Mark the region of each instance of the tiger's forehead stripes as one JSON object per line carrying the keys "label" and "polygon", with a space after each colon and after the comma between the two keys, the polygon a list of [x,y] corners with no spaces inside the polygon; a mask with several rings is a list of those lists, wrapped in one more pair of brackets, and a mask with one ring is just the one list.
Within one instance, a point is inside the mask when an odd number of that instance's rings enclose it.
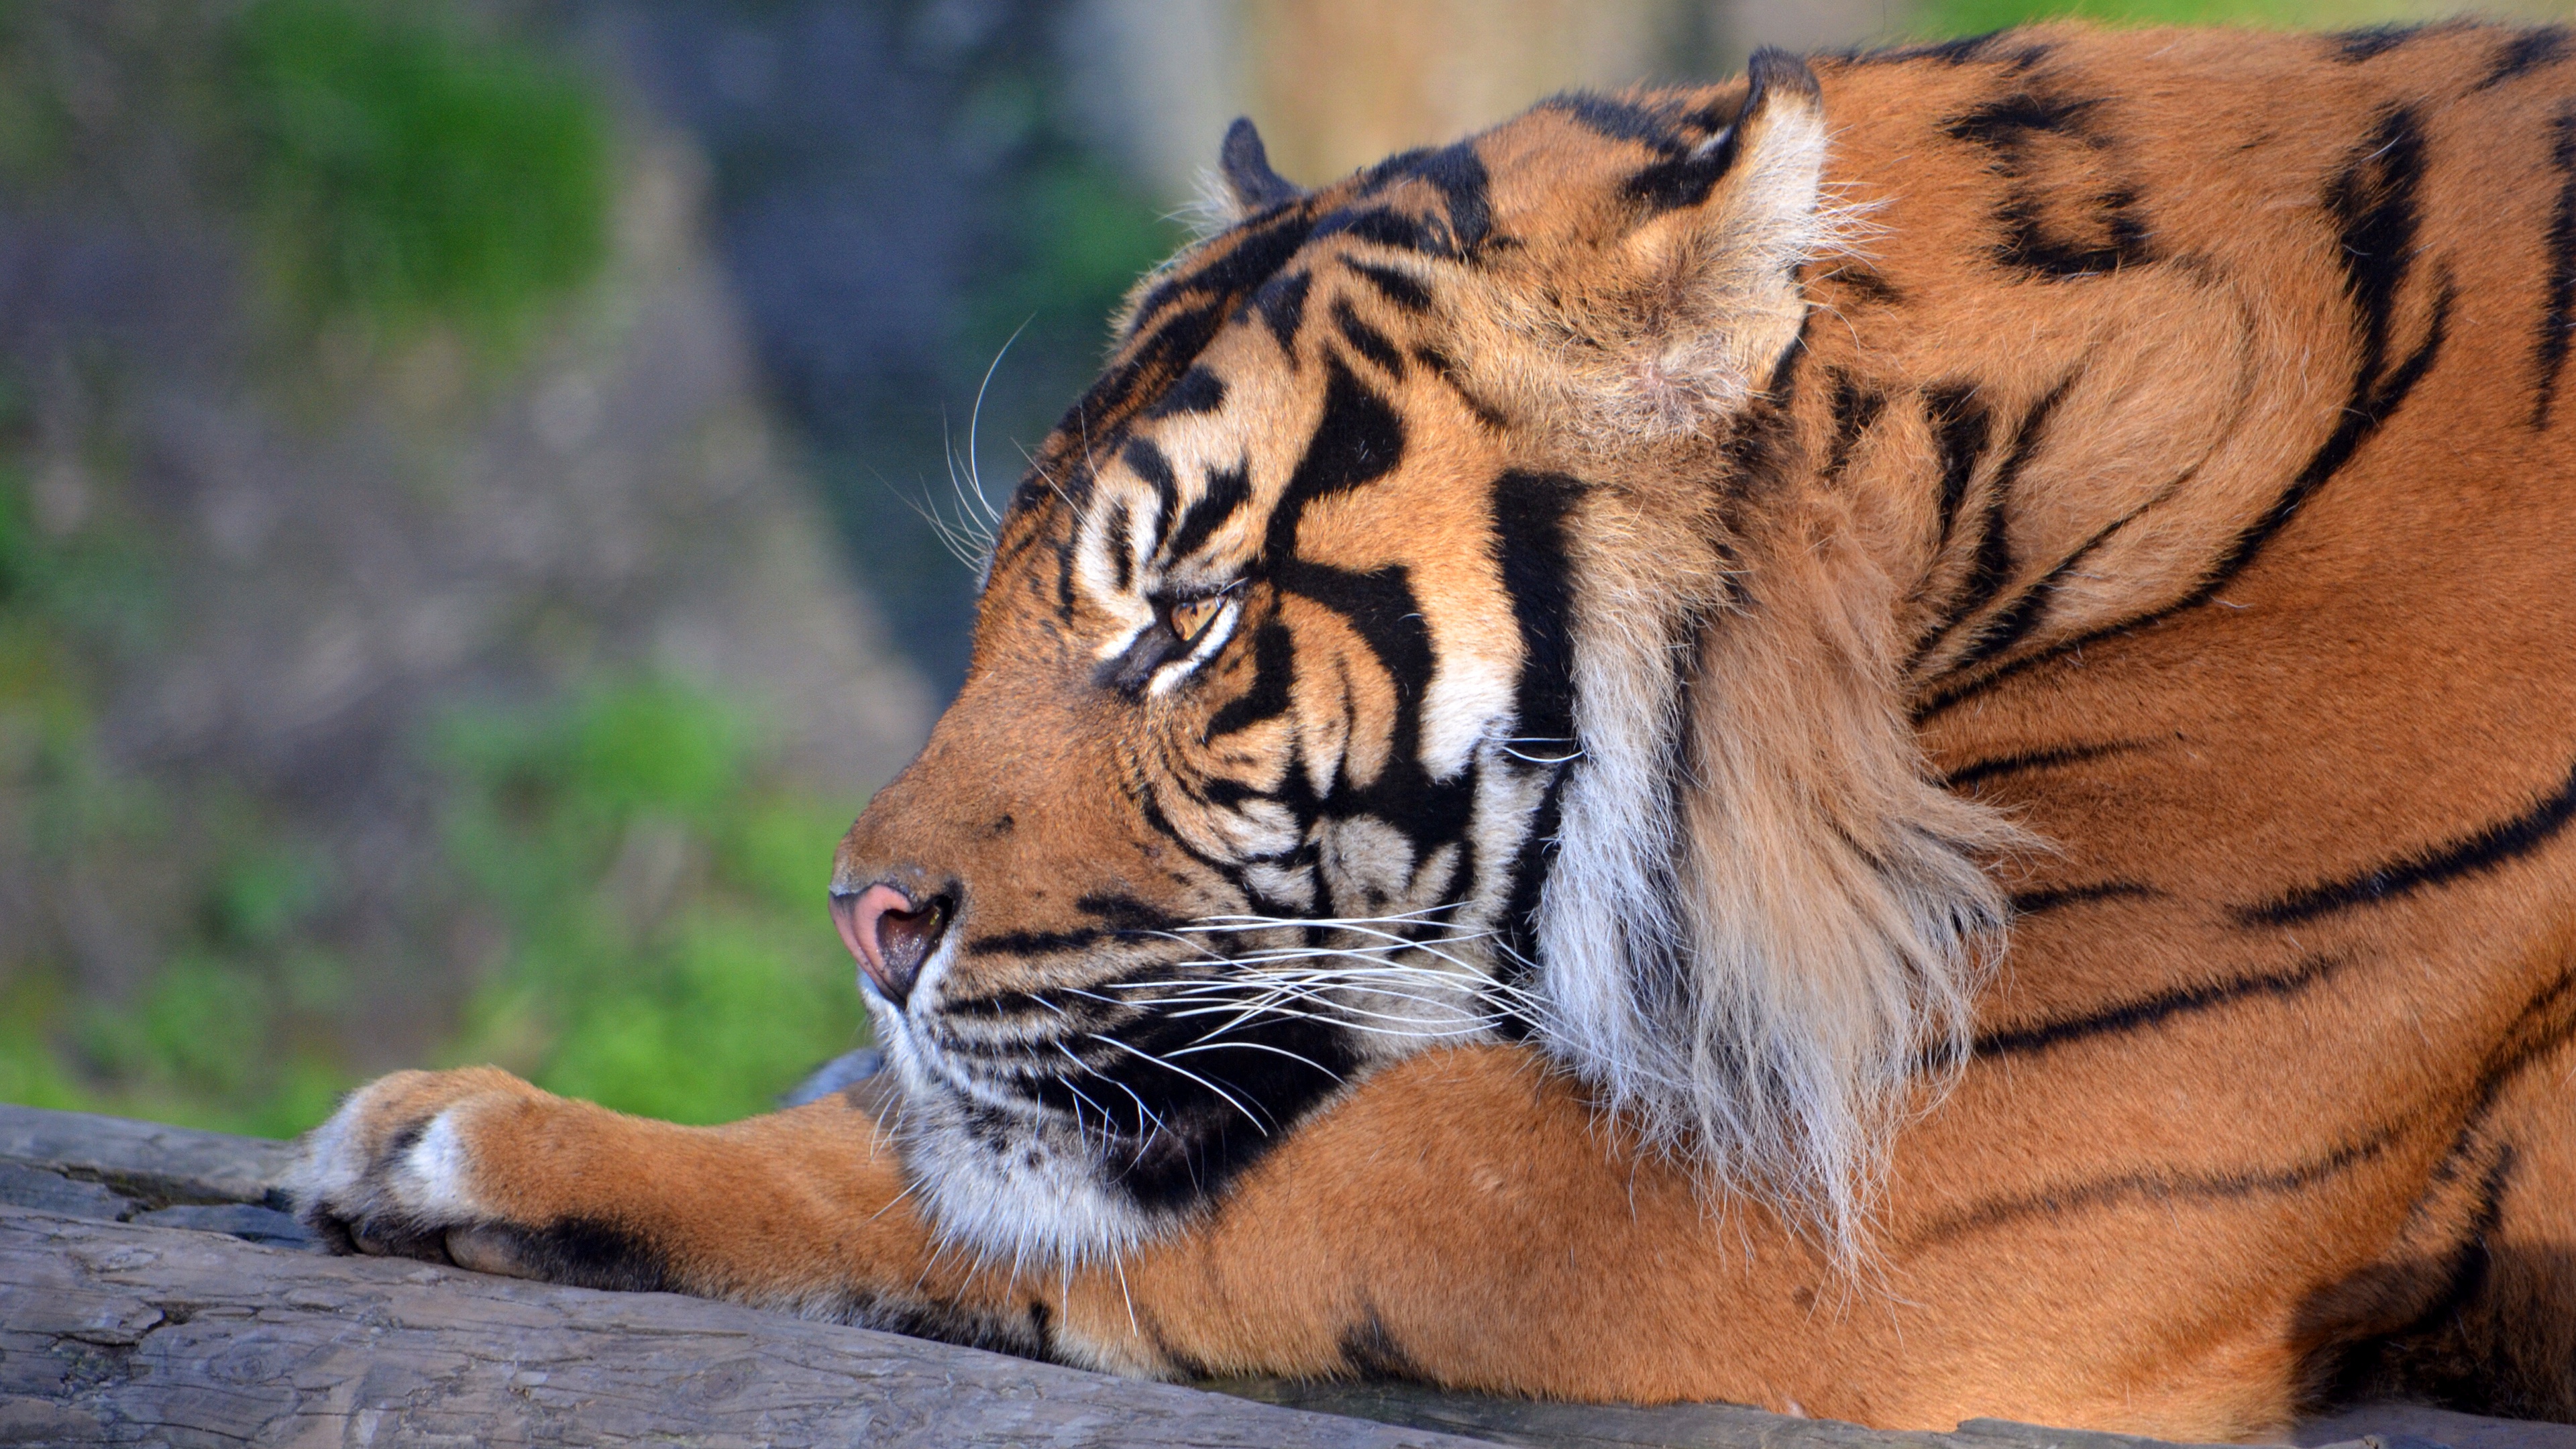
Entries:
{"label": "tiger's forehead stripes", "polygon": [[[1497,138],[1482,138],[1405,153],[1313,195],[1282,201],[1186,254],[1142,289],[1122,327],[1124,338],[1108,369],[1051,434],[1005,514],[1004,543],[1013,544],[1019,516],[1057,501],[1081,509],[1092,475],[1087,459],[1116,445],[1132,422],[1220,409],[1228,381],[1200,364],[1208,348],[1231,325],[1259,321],[1292,373],[1304,364],[1311,301],[1321,267],[1359,281],[1398,313],[1429,315],[1437,285],[1420,267],[1478,266],[1525,243],[1508,229],[1484,148]],[[1695,206],[1736,162],[1727,131],[1744,98],[1741,85],[1681,97],[1633,98],[1563,96],[1542,103],[1537,114],[1557,117],[1592,142],[1613,141],[1612,157],[1567,158],[1580,170],[1607,165],[1632,214]],[[1401,376],[1408,354],[1343,298],[1330,307],[1330,320],[1346,348],[1386,373]],[[1566,149],[1525,125],[1502,140],[1520,160],[1529,147]],[[1513,197],[1512,207],[1536,217],[1554,209],[1544,193]],[[1444,349],[1420,342],[1434,373],[1455,380]],[[1421,260],[1408,264],[1371,251],[1409,254]],[[1469,397],[1470,406],[1492,421],[1489,408]]]}

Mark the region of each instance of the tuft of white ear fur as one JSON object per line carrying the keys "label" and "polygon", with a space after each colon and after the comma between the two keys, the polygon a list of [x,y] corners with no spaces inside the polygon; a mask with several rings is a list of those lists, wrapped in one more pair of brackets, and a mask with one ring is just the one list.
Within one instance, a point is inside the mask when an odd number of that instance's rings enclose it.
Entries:
{"label": "tuft of white ear fur", "polygon": [[1705,203],[1655,214],[1622,239],[1610,270],[1631,280],[1623,294],[1595,297],[1588,316],[1569,320],[1585,345],[1566,354],[1579,404],[1599,438],[1623,444],[1695,431],[1733,414],[1760,390],[1803,324],[1807,304],[1796,276],[1801,264],[1838,245],[1843,210],[1822,204],[1822,177],[1828,139],[1819,86],[1802,61],[1767,48],[1754,56],[1747,102],[1733,126],[1699,146],[1687,163],[1722,170]]}

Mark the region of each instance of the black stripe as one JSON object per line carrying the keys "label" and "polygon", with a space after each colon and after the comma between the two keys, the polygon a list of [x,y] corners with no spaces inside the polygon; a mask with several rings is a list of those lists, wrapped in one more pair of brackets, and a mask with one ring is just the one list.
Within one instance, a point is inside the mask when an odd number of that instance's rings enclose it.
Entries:
{"label": "black stripe", "polygon": [[1955,791],[1997,776],[2084,762],[2142,749],[2159,742],[2140,739],[2081,745],[2062,746],[2013,753],[1977,761],[1947,772],[1942,781],[1945,788]]}
{"label": "black stripe", "polygon": [[[1576,480],[1560,475],[1513,471],[1502,474],[1494,484],[1492,553],[1521,638],[1522,658],[1515,689],[1515,730],[1521,752],[1549,759],[1573,754],[1575,739],[1575,653],[1571,630],[1575,603],[1567,523],[1583,488]],[[1503,921],[1506,972],[1534,969],[1539,961],[1537,914],[1546,874],[1556,852],[1566,764],[1544,766],[1552,775],[1515,857]]]}
{"label": "black stripe", "polygon": [[1252,303],[1282,350],[1294,361],[1296,354],[1294,343],[1302,324],[1303,312],[1312,282],[1311,273],[1299,272],[1275,279],[1263,285],[1253,296]]}
{"label": "black stripe", "polygon": [[1221,300],[1172,312],[1150,332],[1127,344],[1122,356],[1061,417],[1013,495],[1006,514],[1017,515],[1058,499],[1078,509],[1087,503],[1091,479],[1087,457],[1095,447],[1106,449],[1144,396],[1155,395],[1179,377],[1222,328],[1227,308]]}
{"label": "black stripe", "polygon": [[1717,183],[1731,170],[1741,153],[1742,129],[1730,129],[1703,153],[1697,150],[1659,160],[1633,174],[1623,186],[1626,195],[1650,211],[1667,211],[1699,206],[1707,200]]}
{"label": "black stripe", "polygon": [[2097,100],[2038,94],[2023,91],[1989,101],[1943,123],[1943,130],[1951,137],[1997,151],[2009,150],[2032,134],[2066,133],[2081,134],[2083,117],[2101,103]]}
{"label": "black stripe", "polygon": [[2326,38],[2335,48],[2335,58],[2347,64],[2363,63],[2399,47],[2423,33],[2423,25],[2390,24],[2331,33]]}
{"label": "black stripe", "polygon": [[1972,669],[1999,656],[2028,636],[2044,617],[2058,579],[2062,577],[2067,567],[2063,565],[2027,588],[1977,630],[1971,646],[1948,667],[1950,674]]}
{"label": "black stripe", "polygon": [[1192,365],[1180,379],[1145,411],[1145,417],[1155,418],[1216,412],[1221,406],[1225,395],[1225,385],[1218,375],[1201,365]]}
{"label": "black stripe", "polygon": [[1400,350],[1383,334],[1360,317],[1346,298],[1337,298],[1332,305],[1333,321],[1344,339],[1363,357],[1392,376],[1401,377],[1405,371],[1405,360]]}
{"label": "black stripe", "polygon": [[1989,489],[1980,533],[1970,567],[1959,588],[1954,592],[1946,618],[1925,645],[1926,651],[1998,596],[2012,569],[2009,517],[2010,500],[2005,469],[2011,467],[2014,459],[2008,455],[2004,468],[1999,468]]}
{"label": "black stripe", "polygon": [[1292,701],[1295,647],[1292,632],[1275,616],[1263,622],[1253,633],[1254,679],[1244,693],[1225,703],[1208,722],[1202,740],[1204,744],[1284,714]]}
{"label": "black stripe", "polygon": [[[1009,932],[968,940],[961,949],[970,954],[1024,956],[1051,954],[1179,928],[1189,922],[1129,895],[1115,892],[1087,892],[1075,901],[1075,910],[1100,920],[1102,925],[1054,932]],[[1004,992],[992,1000],[1004,1000],[1028,995],[1021,992]]]}
{"label": "black stripe", "polygon": [[1920,1247],[2037,1217],[2057,1218],[2072,1212],[2098,1210],[2133,1202],[2184,1203],[2223,1203],[2294,1192],[2329,1179],[2380,1157],[2399,1141],[2400,1129],[2388,1126],[2310,1160],[2280,1168],[2248,1168],[2229,1172],[2191,1173],[2152,1168],[2011,1198],[1997,1198],[1937,1218],[1907,1244]]}
{"label": "black stripe", "polygon": [[1905,293],[1881,272],[1868,264],[1854,261],[1844,263],[1814,279],[1817,283],[1830,285],[1849,293],[1849,299],[1844,305],[1899,305],[1907,299]]}
{"label": "black stripe", "polygon": [[1156,555],[1168,564],[1186,559],[1250,500],[1249,464],[1247,459],[1232,468],[1209,472],[1202,495],[1187,508],[1179,523]]}
{"label": "black stripe", "polygon": [[1573,566],[1570,557],[1568,519],[1584,488],[1570,476],[1516,471],[1502,473],[1493,487],[1491,550],[1520,635],[1522,660],[1515,691],[1516,735],[1527,739],[1563,741],[1570,749],[1574,736]]}
{"label": "black stripe", "polygon": [[[2111,141],[2089,126],[2090,114],[2102,103],[2095,99],[2019,91],[1984,103],[1943,123],[1946,135],[1990,152],[1992,170],[2007,182],[1995,216],[1999,237],[1992,254],[1998,263],[2048,279],[2084,277],[2156,260],[2134,185],[2112,185],[2080,199],[2092,212],[2100,237],[2063,235],[2049,226],[2050,211],[2064,211],[2076,198],[2062,198],[2053,209],[2050,198],[2034,188],[2034,137],[2063,134],[2095,152],[2111,151]],[[2103,163],[2096,161],[2085,167],[2086,186],[2096,186]]]}
{"label": "black stripe", "polygon": [[2576,104],[2562,108],[2552,121],[2551,163],[2560,178],[2555,208],[2546,243],[2549,263],[2544,305],[2535,345],[2536,393],[2529,425],[2536,430],[2547,428],[2560,377],[2569,352],[2572,331],[2576,331]]}
{"label": "black stripe", "polygon": [[2091,198],[2103,236],[2099,242],[2059,234],[2049,229],[2039,197],[2016,193],[1996,214],[2004,237],[1993,250],[1997,262],[2050,279],[2081,278],[2152,262],[2155,258],[2146,224],[2138,214],[2138,198],[2134,188],[2118,187]]}
{"label": "black stripe", "polygon": [[[1047,1010],[1053,1003],[1040,993],[1021,990],[1004,990],[981,995],[957,996],[942,993],[938,1009],[943,1016],[969,1016],[987,1020],[1008,1020],[1028,1017],[1033,1013]],[[1006,1058],[1022,1049],[1018,1043],[978,1043],[953,1039],[948,1045],[950,1050],[978,1053],[992,1058]]]}
{"label": "black stripe", "polygon": [[1386,206],[1347,208],[1330,214],[1316,224],[1312,237],[1317,240],[1344,233],[1374,244],[1431,255],[1446,255],[1450,252],[1445,227],[1436,228],[1429,222]]}
{"label": "black stripe", "polygon": [[1680,130],[1684,118],[1665,108],[1588,93],[1575,92],[1553,96],[1539,102],[1535,109],[1561,114],[1607,139],[1637,142],[1670,157],[1685,152],[1693,140]]}
{"label": "black stripe", "polygon": [[1874,62],[1899,62],[1922,59],[1953,65],[1962,65],[1988,58],[1995,44],[2006,32],[1998,30],[1965,37],[1865,54],[1862,58]]}
{"label": "black stripe", "polygon": [[1483,426],[1498,433],[1507,427],[1507,420],[1500,411],[1471,393],[1459,379],[1457,366],[1452,358],[1435,346],[1418,343],[1412,349],[1414,358],[1430,370]]}
{"label": "black stripe", "polygon": [[2330,434],[2263,516],[2242,532],[2194,590],[2173,602],[2013,660],[1966,687],[1939,697],[1919,710],[1918,725],[2028,669],[2206,604],[2247,568],[2311,495],[2335,475],[2399,408],[2440,357],[2456,292],[2446,275],[2422,343],[2393,370],[2386,363],[2395,295],[2411,266],[2416,220],[2414,198],[2423,165],[2421,137],[2412,111],[2400,108],[2386,114],[2327,193],[2324,206],[2338,220],[2346,288],[2358,311],[2361,353],[2348,397]]}
{"label": "black stripe", "polygon": [[[2496,1142],[2489,1136],[2490,1121],[2508,1089],[2529,1066],[2554,1054],[2568,1039],[2567,1029],[2531,1031],[2530,1026],[2558,1008],[2576,982],[2576,969],[2569,969],[2531,997],[2512,1022],[2494,1036],[2501,1046],[2484,1061],[2466,1110],[2443,1157],[2425,1177],[2425,1187],[2410,1208],[2410,1218],[2421,1218],[2437,1194],[2460,1180],[2464,1165],[2475,1151],[2492,1145],[2496,1150],[2485,1165],[2462,1242],[2473,1243],[2493,1229],[2505,1186],[2514,1169],[2510,1144]],[[2350,1382],[2371,1370],[2372,1347],[2367,1346],[2345,1367],[2343,1381]],[[2458,1281],[2455,1270],[2448,1281]]]}
{"label": "black stripe", "polygon": [[2015,916],[2025,917],[2069,906],[2103,900],[2153,898],[2162,896],[2164,892],[2154,886],[2134,881],[2113,880],[2074,886],[2047,888],[2013,894],[2009,900]]}
{"label": "black stripe", "polygon": [[2501,1225],[2506,1190],[2520,1162],[2513,1142],[2498,1143],[2494,1157],[2480,1177],[2476,1204],[2443,1279],[2443,1288],[2409,1326],[2389,1337],[2402,1338],[2430,1332],[2456,1316],[2484,1293],[2492,1272],[2493,1258],[2490,1242]]}
{"label": "black stripe", "polygon": [[1321,418],[1268,520],[1264,552],[1265,561],[1285,561],[1293,555],[1298,526],[1306,507],[1315,500],[1365,485],[1392,472],[1401,460],[1405,433],[1398,415],[1385,399],[1361,382],[1339,360],[1327,360],[1328,375]]}
{"label": "black stripe", "polygon": [[2348,963],[2341,957],[2314,956],[2287,972],[2245,976],[2226,981],[2175,988],[2078,1016],[2026,1026],[1992,1030],[1977,1036],[1972,1049],[1975,1056],[2032,1054],[2077,1041],[2136,1032],[2180,1016],[2199,1014],[2254,998],[2285,999],[2299,994],[2342,970]]}
{"label": "black stripe", "polygon": [[1430,246],[1417,246],[1418,250],[1441,251],[1462,259],[1474,257],[1490,237],[1492,224],[1487,170],[1471,143],[1461,142],[1450,146],[1406,152],[1375,165],[1363,180],[1358,194],[1372,196],[1402,180],[1419,179],[1440,192],[1447,211],[1448,235]]}
{"label": "black stripe", "polygon": [[1264,284],[1282,270],[1309,238],[1313,224],[1301,213],[1273,213],[1217,236],[1201,248],[1199,264],[1179,271],[1150,290],[1138,306],[1130,328],[1144,328],[1166,308],[1189,296],[1203,299],[1200,305],[1220,307]]}
{"label": "black stripe", "polygon": [[1248,897],[1254,894],[1249,885],[1243,867],[1239,862],[1210,854],[1193,845],[1173,824],[1150,785],[1138,790],[1136,796],[1138,807],[1149,830],[1185,855],[1194,863],[1224,879],[1239,892]]}
{"label": "black stripe", "polygon": [[1832,374],[1834,386],[1831,398],[1832,430],[1828,451],[1821,475],[1827,484],[1839,481],[1859,441],[1877,422],[1883,413],[1888,398],[1882,393],[1863,388],[1854,377],[1836,370]]}
{"label": "black stripe", "polygon": [[1941,466],[1937,554],[1948,548],[1975,469],[1989,444],[1991,421],[1986,409],[1975,400],[1975,384],[1938,385],[1924,392],[1926,415],[1934,433]]}
{"label": "black stripe", "polygon": [[[2489,1240],[2499,1226],[2506,1192],[2518,1163],[2511,1143],[2498,1143],[2481,1168],[2465,1220],[2459,1224],[2444,1260],[2411,1251],[2401,1266],[2383,1257],[2375,1268],[2347,1280],[2322,1304],[2312,1303],[2295,1332],[2308,1339],[2312,1323],[2346,1330],[2320,1342],[2302,1376],[2315,1386],[2319,1402],[2343,1403],[2372,1398],[2400,1398],[2504,1412],[2492,1399],[2495,1385],[2510,1378],[2514,1367],[2463,1343],[2461,1316],[2488,1290],[2493,1264]],[[2463,1138],[2432,1174],[2429,1186],[2410,1208],[2409,1222],[2420,1220],[2434,1192],[2457,1180]],[[2354,1341],[2348,1327],[2356,1321],[2373,1326],[2368,1336]],[[2407,1315],[2391,1327],[2389,1320],[2401,1311]]]}
{"label": "black stripe", "polygon": [[2570,32],[2562,26],[2547,26],[2520,32],[2500,50],[2490,71],[2472,90],[2483,90],[2516,78],[2534,69],[2556,64],[2570,53]]}
{"label": "black stripe", "polygon": [[1154,443],[1137,437],[1129,440],[1121,451],[1121,458],[1131,470],[1153,487],[1158,502],[1153,526],[1158,536],[1168,527],[1177,503],[1178,489],[1177,477],[1167,455]]}
{"label": "black stripe", "polygon": [[1104,941],[1121,938],[1126,933],[1102,928],[1078,928],[1052,932],[1032,931],[1007,932],[966,940],[961,949],[966,955],[1021,957],[1049,955],[1088,948]]}
{"label": "black stripe", "polygon": [[[2197,465],[2095,533],[2032,585],[2007,613],[2029,612],[2031,617],[2017,625],[2024,636],[2043,618],[2058,586],[2124,529],[2155,508],[2174,499],[2197,472]],[[2188,601],[2100,629],[2068,643],[2058,644],[1979,678],[1962,678],[1962,670],[1953,669],[1940,689],[1915,702],[1911,716],[1918,727],[1962,698],[1981,691],[1990,684],[2025,667],[2093,641],[2153,622],[2170,610],[2188,606]]]}
{"label": "black stripe", "polygon": [[[1954,681],[1967,672],[1998,657],[2035,631],[2045,618],[2059,586],[2107,542],[2157,503],[2171,497],[2170,489],[2141,504],[2095,533],[2029,586],[1980,630],[1980,641],[1946,672]],[[1913,714],[1918,725],[1955,698],[1982,687],[1986,680],[1972,680],[1952,685],[1921,703]]]}
{"label": "black stripe", "polygon": [[1121,932],[1145,932],[1174,930],[1187,922],[1146,901],[1118,892],[1093,891],[1084,893],[1074,902],[1077,911],[1101,920],[1110,927]]}
{"label": "black stripe", "polygon": [[1127,499],[1117,500],[1108,516],[1104,530],[1114,567],[1114,587],[1122,594],[1129,589],[1133,581],[1134,554],[1131,537],[1132,515]]}
{"label": "black stripe", "polygon": [[1426,284],[1404,269],[1362,260],[1349,262],[1350,269],[1365,279],[1392,304],[1408,312],[1418,314],[1427,313],[1433,305],[1432,293]]}
{"label": "black stripe", "polygon": [[[2037,403],[2022,418],[2005,457],[1989,485],[1984,527],[1970,573],[1953,600],[1946,620],[1916,653],[1918,661],[1995,599],[2009,579],[2013,563],[2009,523],[2014,490],[2020,475],[2045,439],[2049,419],[2073,387],[2077,377],[2070,374]],[[1971,634],[1967,653],[1953,667],[1966,667],[2009,645],[2032,620],[1994,620]]]}
{"label": "black stripe", "polygon": [[2412,390],[2439,351],[2445,336],[2451,294],[2447,284],[2437,304],[2426,340],[2404,364],[2384,376],[2398,292],[2412,269],[2419,216],[2416,198],[2425,163],[2421,127],[2412,109],[2398,108],[2383,117],[2348,170],[2329,188],[2325,201],[2339,228],[2338,258],[2346,274],[2346,290],[2360,312],[2361,356],[2350,403],[2327,441],[2261,520],[2239,537],[2198,596],[2205,600],[2241,572],[2318,487],[2331,478]]}
{"label": "black stripe", "polygon": [[2576,814],[2576,769],[2558,788],[2521,815],[2488,826],[2463,839],[2424,850],[2339,880],[2295,889],[2269,901],[2233,909],[2231,913],[2241,924],[2271,926],[2294,924],[2355,907],[2390,901],[2429,887],[2493,869],[2538,850],[2556,836]]}

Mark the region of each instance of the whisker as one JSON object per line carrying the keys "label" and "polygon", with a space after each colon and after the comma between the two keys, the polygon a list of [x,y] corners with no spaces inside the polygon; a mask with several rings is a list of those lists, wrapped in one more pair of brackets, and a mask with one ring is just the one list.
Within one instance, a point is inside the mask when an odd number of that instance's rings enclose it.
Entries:
{"label": "whisker", "polygon": [[1165,1055],[1174,1057],[1207,1051],[1227,1050],[1231,1051],[1248,1050],[1265,1051],[1288,1058],[1332,1078],[1338,1083],[1346,1082],[1341,1075],[1300,1054],[1263,1043],[1237,1042],[1211,1045],[1197,1044],[1173,1050]]}
{"label": "whisker", "polygon": [[1032,313],[1004,342],[981,380],[971,409],[967,449],[967,474],[976,500],[989,523],[997,524],[999,520],[981,483],[977,446],[980,412],[992,379],[1011,347],[1034,321],[1036,313]]}
{"label": "whisker", "polygon": [[1113,1037],[1095,1033],[1085,1033],[1091,1038],[1119,1048],[1150,1063],[1183,1076],[1197,1083],[1226,1102],[1245,1117],[1248,1122],[1264,1135],[1268,1136],[1268,1129],[1255,1115],[1232,1096],[1197,1074],[1168,1062],[1153,1054],[1143,1051]]}
{"label": "whisker", "polygon": [[1163,1120],[1146,1105],[1141,1097],[1125,1084],[1083,1061],[1059,1041],[1057,1049],[1078,1067],[1125,1092],[1138,1107],[1141,1121],[1151,1121],[1154,1131],[1146,1136],[1138,1149],[1140,1156],[1144,1147],[1150,1145],[1155,1137],[1168,1129]]}

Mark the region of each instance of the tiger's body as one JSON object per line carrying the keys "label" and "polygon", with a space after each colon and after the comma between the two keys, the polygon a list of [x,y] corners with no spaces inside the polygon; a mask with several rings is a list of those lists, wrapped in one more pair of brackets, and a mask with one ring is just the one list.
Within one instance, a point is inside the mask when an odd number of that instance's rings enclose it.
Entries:
{"label": "tiger's body", "polygon": [[892,1087],[711,1130],[623,1118],[488,1071],[395,1076],[359,1094],[307,1145],[306,1212],[359,1246],[544,1277],[730,1296],[1146,1375],[1394,1373],[1463,1388],[1633,1401],[1724,1399],[1900,1427],[1986,1415],[2205,1439],[2258,1436],[2341,1394],[2396,1391],[2501,1413],[2576,1418],[2576,391],[2576,37],[2451,25],[2330,37],[2048,29],[1811,63],[1758,56],[1749,86],[1548,103],[1482,136],[1304,194],[1229,138],[1242,221],[1147,280],[1108,374],[1053,437],[1000,525],[968,685],[924,752],[843,842],[834,891],[895,1068]]}

